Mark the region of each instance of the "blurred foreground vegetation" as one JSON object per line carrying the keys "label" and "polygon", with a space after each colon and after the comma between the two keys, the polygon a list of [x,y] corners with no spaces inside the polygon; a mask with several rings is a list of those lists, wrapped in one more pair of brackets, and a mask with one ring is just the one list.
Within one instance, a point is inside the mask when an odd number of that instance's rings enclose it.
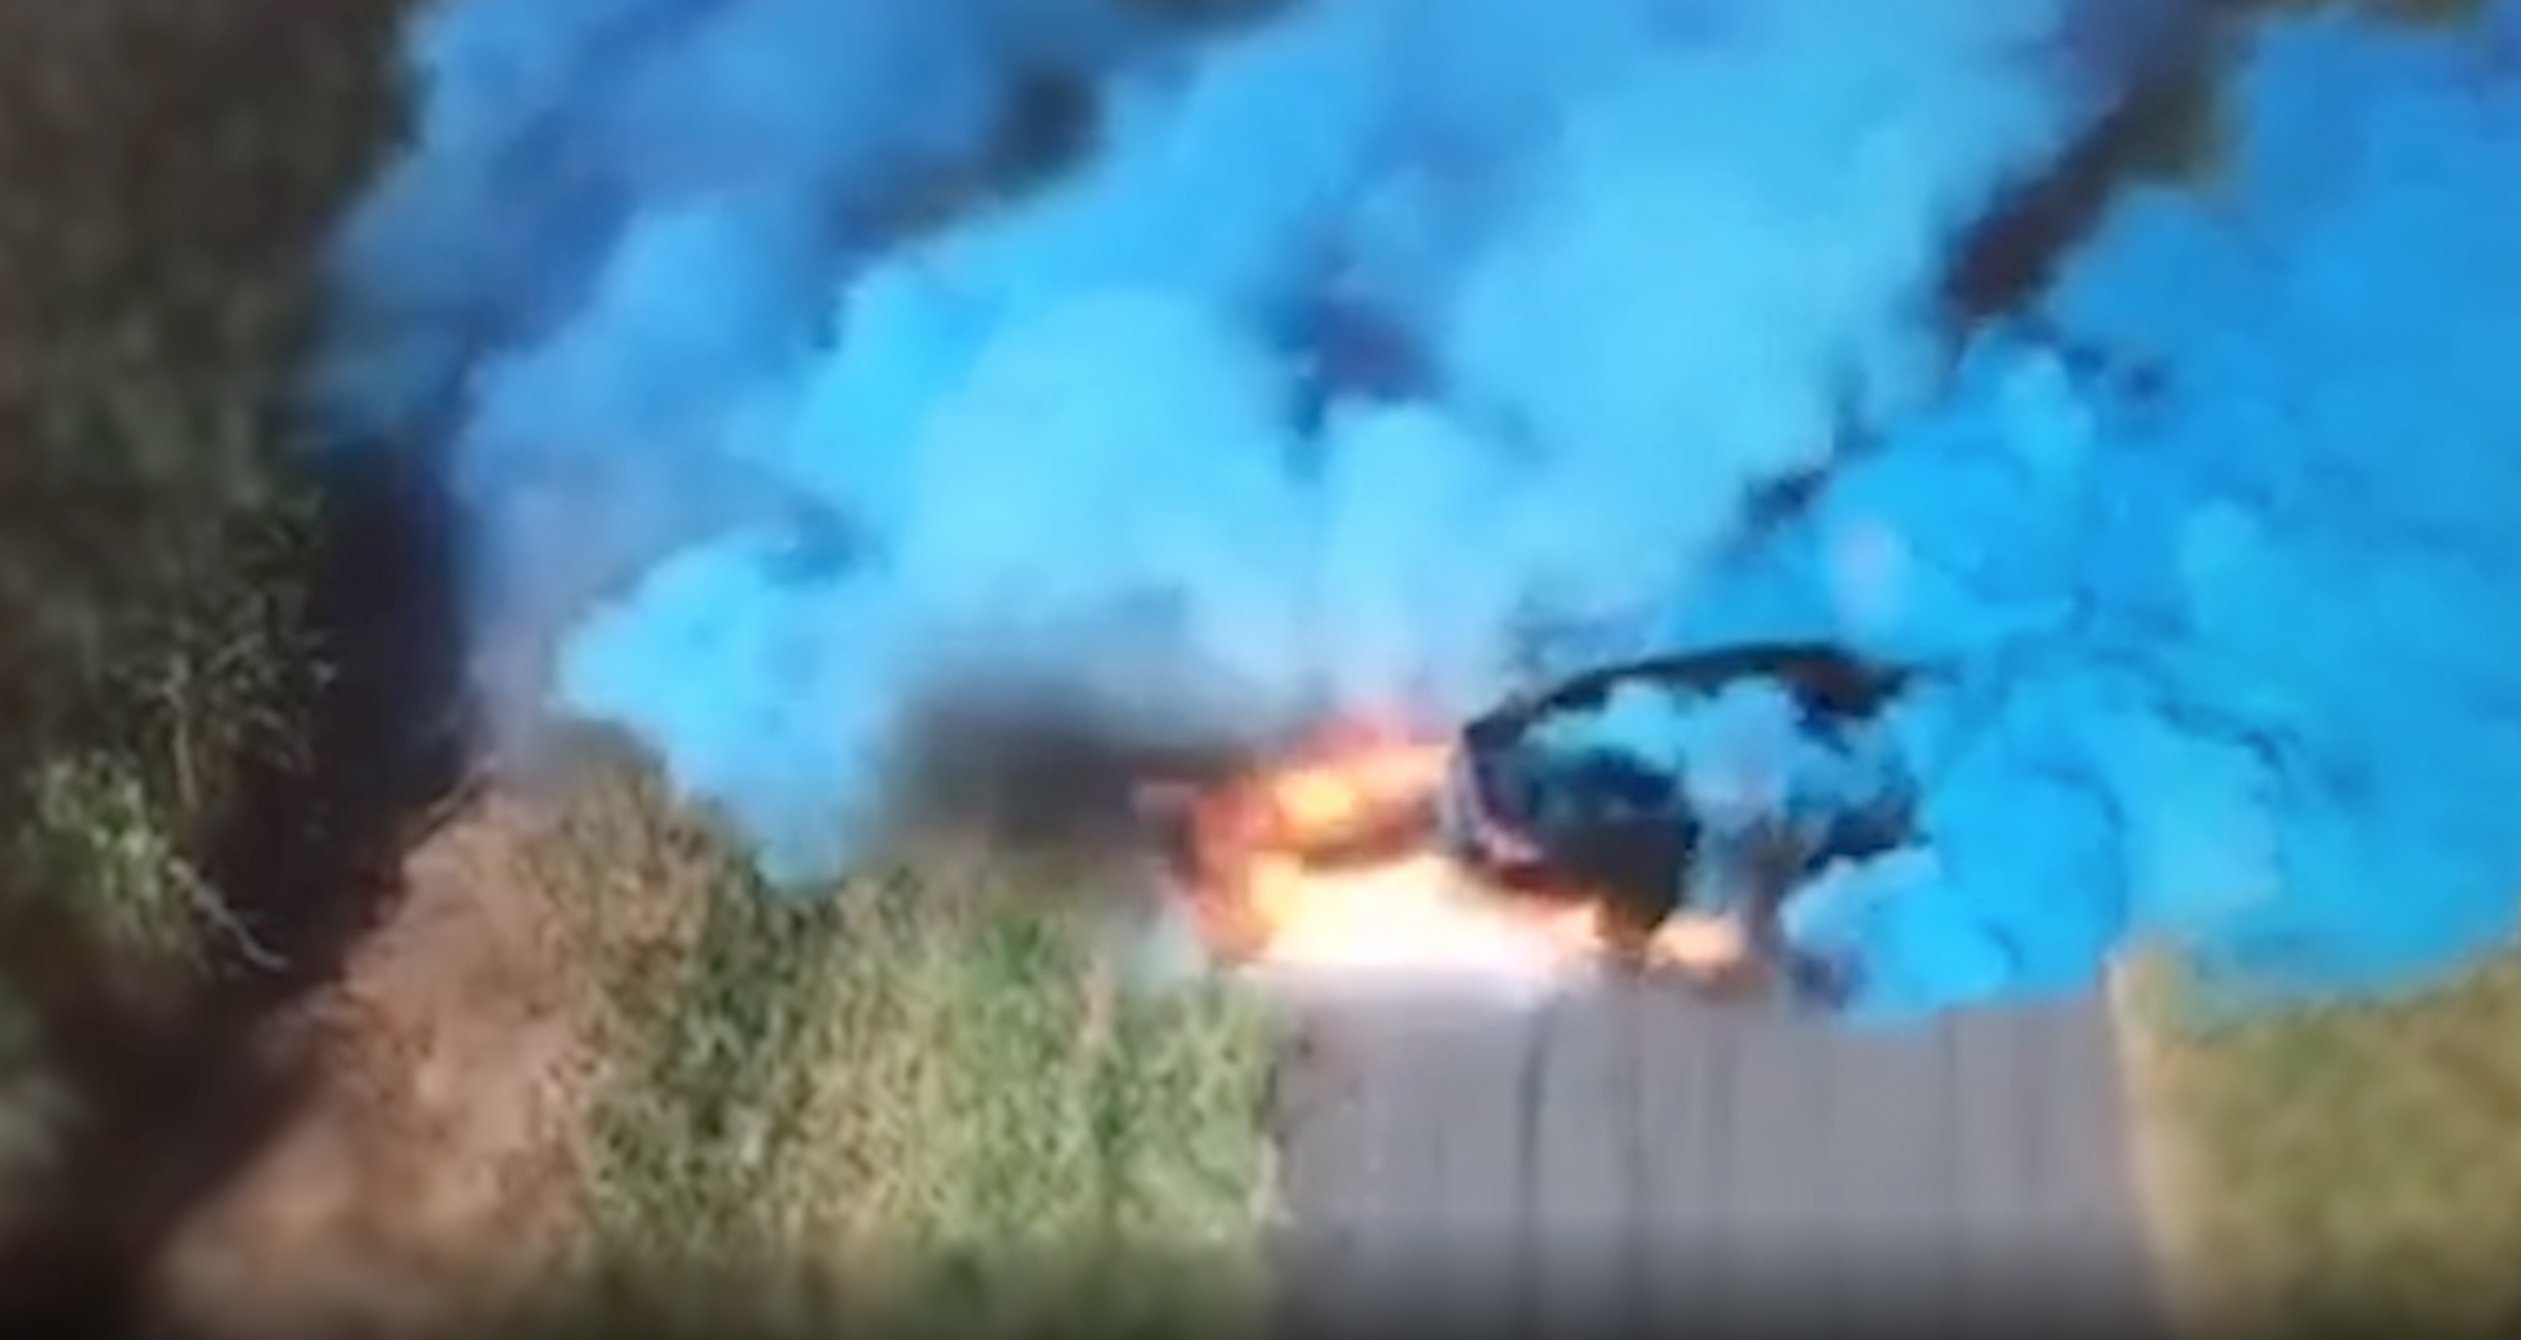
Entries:
{"label": "blurred foreground vegetation", "polygon": [[42,1096],[0,1107],[0,1201],[65,1134],[87,1096],[73,1074],[95,1059],[54,1036],[64,1018],[175,1013],[216,978],[269,960],[215,854],[260,787],[310,773],[311,723],[327,665],[305,601],[317,510],[278,413],[278,375],[307,335],[309,256],[349,177],[370,154],[387,110],[376,62],[392,0],[118,0],[76,5],[0,0],[0,723],[0,1013],[0,1093]]}

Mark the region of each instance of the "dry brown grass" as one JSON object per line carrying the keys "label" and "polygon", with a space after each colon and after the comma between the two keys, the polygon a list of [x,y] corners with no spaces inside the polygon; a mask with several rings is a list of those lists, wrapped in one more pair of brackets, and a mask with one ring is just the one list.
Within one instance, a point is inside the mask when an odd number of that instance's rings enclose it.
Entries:
{"label": "dry brown grass", "polygon": [[584,1221],[585,1126],[597,1063],[592,954],[566,909],[535,877],[531,855],[548,817],[511,796],[489,795],[421,843],[402,861],[402,896],[348,955],[336,978],[262,1027],[267,1047],[306,1059],[308,1082],[284,1117],[212,1196],[193,1207],[152,1271],[157,1307],[199,1335],[452,1334],[463,1319],[499,1313],[565,1260]]}

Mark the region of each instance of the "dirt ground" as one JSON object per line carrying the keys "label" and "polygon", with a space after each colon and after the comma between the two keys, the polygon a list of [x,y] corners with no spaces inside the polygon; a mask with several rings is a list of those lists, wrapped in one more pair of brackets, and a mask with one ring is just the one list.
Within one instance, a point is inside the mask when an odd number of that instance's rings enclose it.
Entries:
{"label": "dirt ground", "polygon": [[441,831],[407,858],[407,892],[391,918],[356,951],[342,979],[282,1027],[273,1045],[321,1048],[323,1076],[315,1098],[234,1184],[192,1218],[165,1257],[159,1284],[165,1307],[183,1323],[221,1333],[391,1334],[446,1325],[457,1309],[494,1305],[555,1261],[580,1205],[584,1105],[593,1087],[597,993],[574,943],[567,911],[531,874],[532,816],[511,802],[491,802]]}
{"label": "dirt ground", "polygon": [[2211,1329],[2208,1262],[2198,1242],[2193,1210],[2197,1179],[2196,1154],[2177,1129],[2163,1044],[2157,1033],[2158,994],[2165,989],[2162,964],[2127,962],[2112,972],[2107,989],[2130,1115],[2131,1159],[2148,1228],[2148,1241],[2174,1333],[2203,1334]]}

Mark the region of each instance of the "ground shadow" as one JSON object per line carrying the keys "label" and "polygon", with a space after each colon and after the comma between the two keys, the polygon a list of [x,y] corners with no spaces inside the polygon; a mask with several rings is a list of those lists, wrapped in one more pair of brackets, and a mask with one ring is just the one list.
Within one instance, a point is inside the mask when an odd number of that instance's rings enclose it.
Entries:
{"label": "ground shadow", "polygon": [[[460,646],[450,616],[438,513],[427,490],[378,463],[344,475],[310,535],[271,502],[273,444],[295,437],[279,402],[290,345],[303,341],[306,265],[391,111],[386,56],[403,0],[224,0],[191,6],[103,0],[93,5],[0,7],[0,179],[17,207],[0,226],[0,350],[18,376],[0,380],[0,435],[9,445],[6,575],[60,611],[105,624],[183,625],[202,591],[306,591],[309,624],[335,674],[325,682],[297,664],[274,666],[281,732],[305,748],[255,756],[167,834],[260,947],[252,964],[225,955],[208,970],[135,964],[75,908],[86,889],[35,887],[45,870],[11,865],[27,883],[0,889],[0,970],[72,1112],[57,1146],[0,1218],[0,1333],[110,1335],[136,1316],[140,1284],[168,1234],[286,1121],[308,1076],[264,1025],[335,971],[348,945],[395,896],[394,854],[452,777],[450,744],[407,734],[416,707],[447,699]],[[86,685],[129,648],[109,639],[99,667],[7,630],[5,659],[21,697],[63,704],[70,744],[125,740],[126,695]],[[12,785],[39,729],[16,720],[0,755]],[[254,641],[246,658],[296,660]]]}
{"label": "ground shadow", "polygon": [[115,990],[111,957],[49,898],[8,899],[0,965],[31,1003],[83,1114],[43,1180],[44,1196],[0,1247],[0,1329],[27,1334],[110,1335],[139,1317],[145,1274],[189,1211],[217,1191],[282,1129],[310,1088],[312,1057],[265,1027],[337,973],[348,952],[399,895],[398,860],[458,791],[466,753],[456,714],[461,637],[449,596],[441,514],[424,482],[389,468],[363,468],[338,479],[326,532],[311,555],[316,621],[336,670],[314,708],[312,767],[274,767],[249,781],[245,802],[210,854],[208,874],[272,961],[163,984],[156,999]]}

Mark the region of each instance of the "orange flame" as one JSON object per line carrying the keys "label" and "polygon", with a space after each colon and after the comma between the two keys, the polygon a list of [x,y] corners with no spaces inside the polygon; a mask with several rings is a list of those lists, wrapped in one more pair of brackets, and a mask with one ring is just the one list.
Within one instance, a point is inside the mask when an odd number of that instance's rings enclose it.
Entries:
{"label": "orange flame", "polygon": [[[1615,943],[1605,900],[1578,889],[1510,887],[1443,850],[1437,839],[1438,800],[1453,756],[1448,743],[1351,727],[1323,737],[1282,765],[1194,795],[1190,810],[1192,859],[1188,882],[1210,943],[1224,958],[1255,967],[1476,974],[1538,984],[1563,979],[1610,956]],[[1648,963],[1702,976],[1724,971],[1743,960],[1746,942],[1731,921],[1691,916],[1667,920],[1641,946]]]}
{"label": "orange flame", "polygon": [[1432,820],[1432,811],[1449,763],[1449,751],[1440,744],[1403,741],[1352,748],[1287,767],[1261,779],[1269,812],[1283,845],[1299,850],[1311,850],[1416,819]]}

